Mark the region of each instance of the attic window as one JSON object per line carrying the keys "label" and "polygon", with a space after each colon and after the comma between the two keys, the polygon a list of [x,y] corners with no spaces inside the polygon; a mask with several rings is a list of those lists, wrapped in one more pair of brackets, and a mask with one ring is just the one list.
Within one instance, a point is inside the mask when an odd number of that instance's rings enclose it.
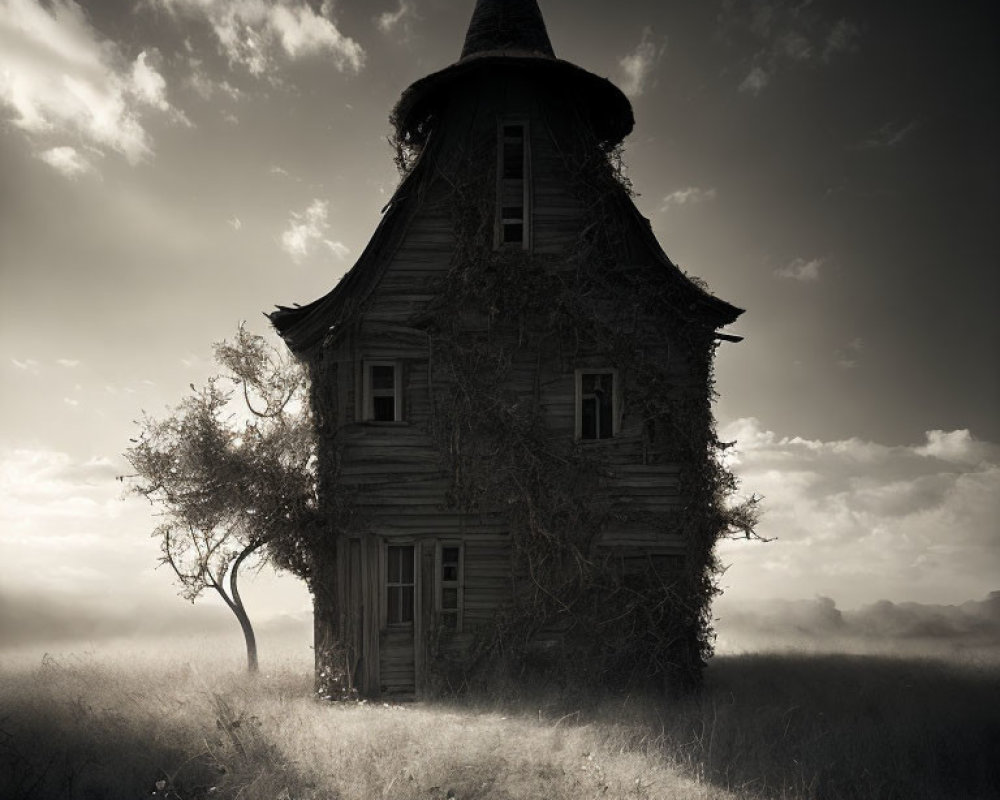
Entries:
{"label": "attic window", "polygon": [[363,419],[367,421],[386,422],[401,421],[401,367],[398,361],[365,361],[363,369]]}
{"label": "attic window", "polygon": [[619,411],[617,371],[613,369],[581,369],[576,371],[576,438],[584,440],[610,439],[617,434]]}
{"label": "attic window", "polygon": [[496,246],[519,246],[524,249],[528,249],[530,241],[529,208],[530,204],[529,161],[527,129],[527,122],[506,120],[499,125],[497,206],[498,212]]}

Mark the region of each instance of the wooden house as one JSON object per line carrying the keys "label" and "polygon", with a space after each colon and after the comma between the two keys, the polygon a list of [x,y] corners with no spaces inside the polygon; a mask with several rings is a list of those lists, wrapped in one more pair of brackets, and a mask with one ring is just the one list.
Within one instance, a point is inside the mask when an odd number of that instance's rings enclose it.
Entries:
{"label": "wooden house", "polygon": [[710,408],[712,355],[719,339],[738,340],[717,331],[742,313],[681,272],[662,251],[616,166],[621,142],[634,126],[631,104],[615,85],[555,56],[536,0],[477,0],[459,61],[406,88],[392,116],[404,176],[361,258],[329,294],[305,306],[277,308],[271,322],[310,371],[318,443],[320,496],[330,527],[310,580],[315,602],[318,669],[341,668],[364,695],[411,696],[458,684],[499,661],[553,659],[603,679],[633,669],[654,676],[699,669],[705,649],[712,548],[724,523],[719,499],[728,481],[713,457],[715,442]]}

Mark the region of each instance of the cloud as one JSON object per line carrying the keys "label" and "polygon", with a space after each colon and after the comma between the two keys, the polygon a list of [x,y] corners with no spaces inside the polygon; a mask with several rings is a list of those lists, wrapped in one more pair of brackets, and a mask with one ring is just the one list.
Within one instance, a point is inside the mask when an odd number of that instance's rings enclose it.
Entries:
{"label": "cloud", "polygon": [[840,19],[832,27],[827,36],[823,50],[823,60],[829,61],[838,54],[845,53],[857,49],[857,43],[860,36],[860,31],[857,25],[847,19]]}
{"label": "cloud", "polygon": [[152,65],[150,53],[142,52],[130,66],[113,43],[100,38],[74,0],[56,0],[44,5],[28,0],[6,0],[0,7],[0,104],[14,113],[13,121],[39,148],[39,157],[69,177],[76,177],[92,167],[75,149],[57,141],[70,136],[103,153],[115,151],[134,164],[152,156],[152,141],[141,120],[145,110],[174,111],[165,98],[165,81]]}
{"label": "cloud", "polygon": [[61,358],[56,360],[56,363],[60,366],[67,368],[75,368],[81,364],[81,360]]}
{"label": "cloud", "polygon": [[750,51],[749,66],[738,89],[756,96],[772,83],[775,76],[787,69],[800,68],[807,65],[817,67],[829,64],[839,56],[857,49],[860,37],[860,28],[847,18],[830,19],[820,5],[796,0],[755,0],[751,2],[724,0],[718,18],[720,34],[725,41]]}
{"label": "cloud", "polygon": [[855,337],[844,349],[837,351],[837,365],[842,368],[847,369],[855,368],[858,364],[858,356],[864,348],[864,341],[859,337]]}
{"label": "cloud", "polygon": [[414,4],[408,0],[399,0],[397,11],[387,11],[380,14],[376,17],[376,24],[380,31],[385,34],[390,34],[402,23],[405,37],[409,35],[409,28],[408,21],[412,18],[416,18],[416,10]]}
{"label": "cloud", "polygon": [[77,149],[71,146],[61,146],[48,149],[38,153],[38,157],[68,178],[72,179],[94,171],[94,165],[79,153]]}
{"label": "cloud", "polygon": [[766,87],[769,82],[769,75],[759,66],[754,66],[744,79],[739,86],[739,91],[748,92],[755,95],[759,93]]}
{"label": "cloud", "polygon": [[858,145],[858,149],[882,149],[893,148],[905,140],[918,126],[917,120],[912,120],[906,123],[886,123],[870,134]]}
{"label": "cloud", "polygon": [[783,594],[824,594],[856,602],[870,602],[882,598],[918,597],[953,603],[956,592],[979,594],[993,590],[1000,570],[1000,538],[996,534],[996,522],[1000,517],[1000,445],[977,440],[967,431],[928,431],[918,444],[889,446],[856,438],[830,441],[778,436],[753,419],[742,419],[722,428],[722,440],[738,442],[729,458],[744,487],[765,497],[759,533],[778,540],[767,544],[726,542],[720,548],[724,561],[733,561],[732,580],[742,572],[743,591],[754,595],[780,587]]}
{"label": "cloud", "polygon": [[653,29],[647,26],[643,30],[641,38],[635,49],[620,59],[619,64],[623,74],[621,87],[625,94],[631,97],[640,96],[645,90],[655,67],[664,54],[666,47],[665,43],[657,46],[653,39]]}
{"label": "cloud", "polygon": [[235,231],[239,231],[242,227],[242,221],[237,217],[235,216],[227,220],[227,222]]}
{"label": "cloud", "polygon": [[34,359],[29,358],[21,359],[11,358],[11,363],[18,369],[35,375],[39,374],[40,363]]}
{"label": "cloud", "polygon": [[327,221],[328,203],[317,198],[302,212],[291,212],[288,228],[281,235],[281,246],[297,264],[313,251],[315,246],[324,245],[339,259],[346,257],[350,251],[342,242],[329,240],[325,235],[330,226]]}
{"label": "cloud", "polygon": [[704,189],[697,187],[690,186],[685,188],[676,190],[665,196],[662,201],[660,211],[665,213],[672,207],[696,204],[714,199],[716,195],[716,191],[714,188]]}
{"label": "cloud", "polygon": [[795,280],[803,282],[809,282],[818,281],[825,259],[819,258],[808,259],[797,258],[783,267],[776,268],[772,273],[778,278]]}
{"label": "cloud", "polygon": [[343,34],[327,15],[327,4],[318,12],[302,0],[274,3],[261,0],[152,0],[172,12],[207,20],[231,64],[240,66],[256,76],[274,74],[277,68],[276,57],[280,53],[292,60],[317,55],[327,55],[338,70],[356,72],[363,68],[366,53],[357,42]]}

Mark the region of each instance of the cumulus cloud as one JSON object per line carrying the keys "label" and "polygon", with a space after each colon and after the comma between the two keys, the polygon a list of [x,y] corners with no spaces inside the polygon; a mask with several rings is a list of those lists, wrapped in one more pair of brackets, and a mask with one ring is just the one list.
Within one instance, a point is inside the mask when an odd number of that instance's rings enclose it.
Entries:
{"label": "cumulus cloud", "polygon": [[776,277],[784,279],[790,279],[805,282],[819,281],[821,270],[825,260],[821,258],[806,259],[800,258],[796,258],[788,264],[782,267],[776,268],[773,273]]}
{"label": "cumulus cloud", "polygon": [[134,164],[151,156],[152,141],[141,119],[145,110],[173,111],[165,96],[166,82],[153,66],[151,53],[143,52],[129,65],[113,43],[102,39],[92,27],[80,6],[72,0],[55,0],[45,5],[28,0],[6,0],[0,7],[0,104],[14,114],[12,122],[38,144],[41,158],[67,176],[74,177],[92,168],[76,149],[52,140],[71,136],[102,152],[115,151]]}
{"label": "cumulus cloud", "polygon": [[281,235],[281,246],[292,258],[296,263],[300,262],[318,246],[324,246],[339,259],[346,257],[350,251],[343,243],[329,239],[325,235],[330,226],[327,220],[328,210],[328,203],[317,198],[302,212],[292,212],[287,229]]}
{"label": "cumulus cloud", "polygon": [[657,45],[653,39],[653,30],[648,26],[643,30],[641,38],[635,49],[620,59],[619,64],[623,76],[621,87],[625,94],[631,97],[639,96],[644,92],[653,73],[654,68],[662,57],[666,48],[665,44]]}
{"label": "cumulus cloud", "polygon": [[277,68],[276,57],[280,54],[292,60],[309,56],[324,55],[330,58],[338,70],[357,72],[364,66],[365,53],[360,44],[343,34],[328,16],[326,3],[318,13],[310,4],[299,0],[275,3],[258,0],[153,0],[172,12],[207,20],[230,63],[241,66],[254,75],[272,74]]}
{"label": "cumulus cloud", "polygon": [[714,199],[716,195],[716,191],[714,188],[704,189],[698,187],[690,186],[672,192],[664,197],[660,207],[661,212],[666,212],[672,207],[697,204],[706,201]]}
{"label": "cumulus cloud", "polygon": [[918,444],[890,446],[854,438],[832,441],[777,436],[754,419],[742,419],[721,430],[723,440],[738,442],[730,457],[744,487],[766,497],[759,532],[778,541],[765,544],[723,543],[721,550],[724,560],[734,563],[732,579],[740,578],[745,592],[774,595],[777,586],[785,596],[823,594],[857,603],[886,598],[923,598],[952,602],[957,590],[967,597],[992,591],[1000,568],[1000,538],[996,534],[996,522],[1000,517],[1000,445],[977,440],[967,431],[929,431]]}

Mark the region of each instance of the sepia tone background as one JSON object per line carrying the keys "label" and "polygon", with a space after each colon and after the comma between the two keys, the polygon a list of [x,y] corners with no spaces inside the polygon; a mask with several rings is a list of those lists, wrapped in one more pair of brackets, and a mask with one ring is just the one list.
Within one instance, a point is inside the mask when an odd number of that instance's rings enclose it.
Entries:
{"label": "sepia tone background", "polygon": [[[670,258],[747,312],[730,332],[747,338],[718,351],[716,418],[744,490],[765,496],[760,534],[777,541],[724,543],[718,627],[722,643],[745,647],[777,637],[1000,643],[1000,497],[1000,239],[997,235],[1000,60],[996,47],[997,11],[987,2],[922,3],[901,13],[897,4],[855,2],[542,0],[556,55],[614,80],[630,96],[638,122],[625,151],[638,202]],[[144,0],[140,2],[0,1],[0,646],[31,647],[235,628],[221,604],[184,605],[156,558],[151,507],[121,498],[122,457],[141,410],[157,415],[212,372],[211,347],[246,320],[251,331],[267,331],[262,311],[324,295],[359,255],[398,179],[387,142],[389,112],[407,84],[456,60],[473,3],[409,0],[262,3],[249,0]],[[300,583],[263,571],[244,594],[265,636],[291,635],[308,645],[309,597]]]}

